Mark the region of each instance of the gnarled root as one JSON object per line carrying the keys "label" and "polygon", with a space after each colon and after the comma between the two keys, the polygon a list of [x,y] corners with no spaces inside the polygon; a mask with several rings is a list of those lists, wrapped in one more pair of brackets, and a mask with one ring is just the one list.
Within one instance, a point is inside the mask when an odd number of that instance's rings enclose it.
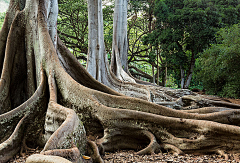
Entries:
{"label": "gnarled root", "polygon": [[[102,158],[101,157],[98,146],[97,145],[95,142],[88,140],[88,153],[90,153],[90,157],[91,157],[93,162],[99,163],[103,163],[104,162]],[[100,152],[102,153],[104,151]],[[103,149],[99,149],[101,150]]]}
{"label": "gnarled root", "polygon": [[[12,157],[20,150],[22,139],[24,135],[25,128],[25,124],[29,123],[29,119],[30,121],[33,117],[38,118],[40,118],[45,110],[45,106],[46,105],[42,104],[46,102],[46,81],[43,71],[41,74],[41,82],[38,88],[31,98],[18,107],[4,114],[0,115],[0,130],[2,135],[0,140],[4,139],[7,141],[2,142],[0,145],[0,162],[6,162]],[[6,129],[10,122],[13,126],[17,121],[17,125],[9,138],[7,137],[12,130],[12,129],[13,128]],[[34,125],[36,125],[34,121],[27,127],[34,127]],[[40,125],[40,121],[39,120],[38,125]],[[26,132],[25,136],[28,134]],[[37,114],[40,113],[40,115]]]}
{"label": "gnarled root", "polygon": [[148,138],[149,138],[150,142],[148,146],[140,151],[136,153],[139,155],[150,154],[152,154],[159,153],[160,151],[160,146],[157,142],[156,138],[155,137],[151,132],[145,130],[141,131],[140,132]]}
{"label": "gnarled root", "polygon": [[80,153],[77,147],[74,147],[70,149],[57,149],[45,151],[46,152],[42,152],[39,154],[46,155],[59,156],[67,159],[71,161],[72,162],[76,162],[81,161],[80,154]]}
{"label": "gnarled root", "polygon": [[202,114],[206,114],[210,113],[219,112],[227,110],[232,110],[231,108],[221,107],[203,107],[203,108],[188,110],[182,110],[183,112],[190,113]]}
{"label": "gnarled root", "polygon": [[27,158],[26,163],[43,163],[41,162],[48,163],[72,163],[72,162],[64,158],[57,156],[53,156],[38,154],[34,154]]}
{"label": "gnarled root", "polygon": [[[61,156],[71,160],[71,161],[75,161],[79,159],[80,153],[84,151],[84,149],[86,138],[85,130],[81,123],[76,114],[73,110],[63,107],[59,105],[54,102],[50,102],[49,105],[47,116],[48,116],[45,127],[46,129],[46,135],[47,142],[41,154],[54,155]],[[74,146],[78,144],[78,148]],[[58,148],[62,148],[63,149],[58,149]],[[51,135],[50,137],[47,135]],[[53,130],[56,129],[55,131]],[[50,134],[53,133],[52,135]]]}
{"label": "gnarled root", "polygon": [[229,156],[228,158],[228,154],[227,154],[222,150],[217,150],[216,153],[224,157],[225,160],[228,160]]}
{"label": "gnarled root", "polygon": [[34,152],[36,149],[29,148],[26,144],[26,137],[24,137],[23,140],[20,152],[20,156],[24,157],[26,154],[23,152],[27,152],[25,153],[29,152],[27,151]]}
{"label": "gnarled root", "polygon": [[168,151],[169,152],[170,152],[174,155],[184,155],[185,153],[181,150],[175,146],[170,144],[166,144],[164,143],[160,145],[161,147],[162,148]]}
{"label": "gnarled root", "polygon": [[22,136],[23,130],[24,130],[23,126],[24,124],[24,120],[26,117],[25,115],[19,122],[11,136],[5,141],[4,142],[0,144],[0,162],[6,162],[14,156],[20,149],[20,144]]}

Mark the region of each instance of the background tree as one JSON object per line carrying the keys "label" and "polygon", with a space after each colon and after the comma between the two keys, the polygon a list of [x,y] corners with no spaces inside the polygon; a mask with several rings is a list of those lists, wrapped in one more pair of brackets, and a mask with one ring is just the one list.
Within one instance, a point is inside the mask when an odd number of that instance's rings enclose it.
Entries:
{"label": "background tree", "polygon": [[156,57],[149,59],[150,56],[148,54],[151,52],[151,54],[156,53],[152,51],[151,50],[151,45],[144,45],[142,41],[142,39],[146,34],[151,33],[152,29],[154,29],[155,23],[153,13],[154,5],[154,1],[148,1],[143,0],[141,1],[130,1],[130,10],[129,15],[130,19],[128,21],[128,27],[129,49],[129,57],[128,62],[131,66],[130,65],[131,70],[130,70],[132,75],[140,77],[144,80],[149,79],[152,83],[153,81],[152,70],[153,70],[152,66],[153,66],[157,69]]}
{"label": "background tree", "polygon": [[64,0],[60,0],[59,3],[59,11],[60,11],[58,19],[58,32],[59,36],[66,46],[71,49],[71,50],[76,57],[85,61],[85,63],[87,59],[88,43],[88,18],[87,1],[85,0],[72,0],[68,1]]}
{"label": "background tree", "polygon": [[[59,36],[63,41],[64,43],[72,52],[83,65],[86,66],[87,57],[88,49],[88,19],[87,0],[79,0],[81,1],[75,0],[68,1],[64,0],[60,0],[59,3],[59,11],[60,11],[58,19],[58,32]],[[105,1],[103,3],[104,34],[106,39],[105,40],[105,46],[110,58],[112,42],[112,30],[113,16],[112,17],[113,10],[113,6],[114,8],[113,2]]]}
{"label": "background tree", "polygon": [[[199,56],[198,54],[208,47],[212,43],[214,43],[215,39],[215,34],[217,30],[225,24],[231,23],[237,21],[238,12],[236,12],[238,7],[239,1],[228,1],[224,3],[216,1],[174,1],[176,0],[166,1],[162,0],[160,1],[156,1],[155,14],[157,21],[157,26],[156,30],[145,38],[145,42],[154,44],[160,43],[163,50],[163,54],[166,58],[169,65],[180,65],[178,69],[181,75],[181,88],[187,88],[189,87],[192,76],[196,58]],[[233,21],[231,22],[226,17],[231,15],[232,12]]]}
{"label": "background tree", "polygon": [[4,21],[5,15],[5,13],[0,13],[0,29],[1,29]]}
{"label": "background tree", "polygon": [[240,50],[239,42],[240,34],[239,36],[240,30],[240,25],[237,24],[230,27],[223,28],[218,32],[217,39],[218,42],[205,51],[203,53],[200,59],[201,63],[200,67],[202,67],[199,78],[202,78],[203,84],[206,89],[207,89],[207,93],[228,97],[232,97],[236,98],[240,97],[240,93],[239,72]]}

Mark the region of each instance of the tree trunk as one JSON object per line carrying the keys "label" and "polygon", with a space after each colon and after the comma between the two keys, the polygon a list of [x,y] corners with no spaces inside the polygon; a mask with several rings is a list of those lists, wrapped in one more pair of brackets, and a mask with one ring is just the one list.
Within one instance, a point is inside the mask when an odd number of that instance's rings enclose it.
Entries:
{"label": "tree trunk", "polygon": [[88,0],[88,10],[89,22],[88,20],[89,33],[88,37],[89,43],[87,63],[87,70],[94,78],[100,82],[105,83],[107,82],[106,76],[103,74],[107,74],[105,66],[107,65],[107,61],[104,42],[103,29],[103,24],[102,5],[102,1],[100,0]]}
{"label": "tree trunk", "polygon": [[[117,69],[119,73],[118,74],[118,78],[109,68],[109,66],[107,56],[105,50],[104,44],[103,29],[103,24],[102,9],[101,0],[91,0],[88,4],[90,9],[89,10],[89,43],[88,58],[87,69],[90,74],[97,80],[107,86],[113,89],[118,92],[129,96],[141,98],[150,101],[150,94],[149,90],[145,87],[142,87],[136,84],[135,83],[132,79],[127,80],[126,76],[125,75],[123,75],[127,73],[123,70],[121,66]],[[119,59],[117,59],[118,65],[121,65],[121,61],[120,61],[119,55],[116,55]],[[122,2],[120,6],[121,7],[122,7]],[[116,7],[116,8],[120,7],[116,4],[118,7]]]}
{"label": "tree trunk", "polygon": [[[48,25],[50,11],[56,11],[54,7],[54,1],[44,0],[27,0],[24,9],[20,12],[19,0],[11,0],[3,28],[0,32],[1,43],[0,57],[5,59],[1,61],[0,100],[0,162],[5,163],[20,151],[25,151],[27,146],[34,148],[38,146],[44,147],[40,154],[30,156],[26,162],[30,163],[43,161],[57,163],[82,162],[82,154],[90,155],[94,162],[103,162],[99,154],[105,151],[111,151],[123,149],[129,149],[140,150],[136,154],[150,154],[165,149],[178,154],[187,153],[198,153],[215,152],[221,154],[225,152],[237,152],[240,148],[239,105],[221,101],[194,94],[187,90],[174,90],[163,88],[157,90],[159,95],[153,98],[164,98],[164,102],[159,105],[140,99],[125,96],[105,86],[93,78],[54,34]],[[195,109],[189,111],[175,110],[165,106],[170,106],[180,109]],[[183,95],[192,93],[192,95],[184,96]]]}
{"label": "tree trunk", "polygon": [[159,85],[159,52],[157,48],[157,85]]}
{"label": "tree trunk", "polygon": [[[101,1],[99,0],[94,1],[89,1],[88,6],[89,4],[89,46],[87,70],[92,76],[100,82],[109,87],[120,93],[133,97],[135,97],[150,101],[151,101],[152,94],[158,93],[153,89],[160,89],[158,88],[144,86],[137,84],[135,84],[135,80],[130,76],[122,69],[122,65],[119,54],[119,49],[124,49],[125,43],[121,44],[123,39],[120,34],[122,34],[118,30],[118,28],[125,29],[118,23],[122,24],[123,21],[127,21],[126,13],[122,11],[124,7],[126,11],[127,1],[118,0],[115,4],[116,8],[115,13],[115,25],[114,31],[113,44],[116,48],[113,51],[114,54],[112,56],[112,60],[111,65],[116,68],[112,70],[116,72],[114,74],[109,68],[109,67],[104,45],[103,28]],[[149,83],[143,81],[140,83]],[[122,15],[125,15],[123,19]],[[158,94],[153,96],[159,96]],[[117,19],[120,17],[122,19]]]}
{"label": "tree trunk", "polygon": [[195,65],[195,56],[193,50],[192,52],[192,56],[190,64],[190,66],[187,77],[184,84],[184,88],[187,89],[189,87],[192,77],[193,70]]}
{"label": "tree trunk", "polygon": [[154,63],[152,63],[152,81],[154,85],[155,83],[155,78],[154,67]]}
{"label": "tree trunk", "polygon": [[114,15],[113,24],[113,39],[112,48],[111,65],[111,69],[112,71],[116,76],[119,80],[124,81],[135,83],[135,80],[127,74],[128,70],[128,64],[127,60],[128,54],[128,49],[127,30],[127,10],[128,0],[116,0],[115,3]]}
{"label": "tree trunk", "polygon": [[165,71],[165,83],[164,81],[165,85],[163,86],[166,86],[167,80],[167,64],[166,62]]}
{"label": "tree trunk", "polygon": [[184,88],[185,77],[184,70],[180,64],[181,77],[181,89],[185,89]]}

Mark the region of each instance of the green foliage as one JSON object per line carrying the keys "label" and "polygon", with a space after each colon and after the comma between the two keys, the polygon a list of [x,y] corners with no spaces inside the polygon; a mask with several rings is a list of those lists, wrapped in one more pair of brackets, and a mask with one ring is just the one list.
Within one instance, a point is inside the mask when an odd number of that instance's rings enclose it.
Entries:
{"label": "green foliage", "polygon": [[240,97],[240,71],[239,67],[240,59],[240,25],[236,24],[231,27],[227,28],[222,28],[218,33],[217,37],[218,42],[217,44],[213,44],[210,48],[203,52],[203,54],[201,57],[201,64],[202,70],[199,77],[201,77],[203,82],[204,87],[206,88],[208,93],[223,96],[238,98]]}
{"label": "green foliage", "polygon": [[112,43],[113,27],[113,19],[114,7],[114,3],[111,3],[108,5],[103,6],[103,16],[104,30],[104,34],[105,48],[108,54],[111,54],[112,50]]}
{"label": "green foliage", "polygon": [[65,44],[73,53],[76,57],[82,56],[86,58],[86,56],[88,49],[88,16],[87,1],[85,0],[59,0],[59,6],[58,27],[58,32],[59,36],[63,41]]}
{"label": "green foliage", "polygon": [[[240,18],[239,12],[240,6],[240,2],[237,0],[229,0],[225,1],[213,0],[156,0],[155,5],[154,14],[156,18],[156,30],[146,36],[143,40],[144,44],[161,45],[162,51],[163,49],[162,56],[166,59],[169,68],[173,70],[176,74],[180,75],[180,64],[184,70],[188,70],[190,66],[193,57],[194,60],[198,58],[200,53],[202,52],[212,44],[216,42],[215,33],[222,27],[228,26],[239,22]],[[185,74],[189,73],[185,71]],[[195,79],[197,77],[192,77]]]}
{"label": "green foliage", "polygon": [[[143,37],[152,31],[155,27],[155,21],[153,13],[154,6],[155,4],[153,0],[131,0],[130,2],[129,0],[128,22],[128,31],[129,49],[129,53],[128,60],[129,64],[133,65],[139,69],[152,76],[152,65],[154,65],[156,70],[157,65],[156,52],[156,48],[149,44],[143,44]],[[146,79],[140,79],[143,80],[148,80]]]}
{"label": "green foliage", "polygon": [[176,84],[176,80],[173,76],[173,74],[169,74],[171,75],[167,76],[166,87],[168,87],[176,89],[178,88],[178,85]]}
{"label": "green foliage", "polygon": [[6,13],[0,13],[0,29],[1,29],[4,22],[5,17]]}
{"label": "green foliage", "polygon": [[[88,7],[87,0],[59,0],[59,4],[58,27],[58,32],[59,36],[61,39],[74,55],[79,59],[84,59],[79,61],[84,65],[86,64],[86,62],[82,60],[86,60],[87,56],[88,48]],[[106,49],[109,54],[111,52],[112,38],[113,11],[114,5],[110,4],[111,5],[107,5],[103,6],[104,31],[105,33]]]}
{"label": "green foliage", "polygon": [[156,55],[157,56],[155,51],[152,51],[150,52],[148,58],[149,56],[149,63],[154,63],[156,59]]}
{"label": "green foliage", "polygon": [[3,1],[8,4],[9,4],[10,0],[1,0]]}

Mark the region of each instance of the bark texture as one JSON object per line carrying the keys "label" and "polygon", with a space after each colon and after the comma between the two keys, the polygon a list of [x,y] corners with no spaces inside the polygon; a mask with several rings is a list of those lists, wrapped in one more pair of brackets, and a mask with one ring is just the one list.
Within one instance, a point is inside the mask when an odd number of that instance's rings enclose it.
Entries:
{"label": "bark texture", "polygon": [[[125,67],[126,71],[128,72],[127,62],[124,61],[124,66],[122,64],[123,63],[122,58],[126,60],[128,47],[127,42],[127,8],[128,0],[116,0],[115,4],[114,17],[113,43],[113,51],[111,59],[111,67],[109,65],[104,45],[103,27],[103,23],[102,10],[101,0],[89,0],[88,2],[89,12],[88,10],[89,28],[89,45],[87,66],[87,70],[93,77],[95,79],[119,93],[125,95],[142,99],[153,102],[159,102],[172,100],[172,98],[165,98],[163,91],[162,87],[158,87],[154,84],[136,79],[128,73],[122,68]],[[174,91],[175,90],[169,89],[168,92]],[[189,92],[187,90],[187,95]]]}
{"label": "bark texture", "polygon": [[[6,162],[23,148],[40,146],[44,147],[41,154],[30,156],[26,161],[30,163],[39,162],[82,162],[82,155],[90,155],[94,162],[103,162],[101,155],[106,151],[112,151],[120,149],[134,149],[139,154],[149,154],[166,150],[177,154],[190,153],[208,153],[214,152],[223,155],[227,152],[238,152],[240,148],[240,132],[239,105],[221,101],[216,98],[196,95],[187,90],[173,90],[165,88],[154,89],[159,96],[152,96],[152,101],[157,98],[162,99],[161,103],[157,104],[138,98],[129,97],[117,92],[95,80],[80,64],[56,36],[54,31],[55,27],[49,28],[49,19],[54,20],[49,15],[52,11],[55,16],[56,7],[54,0],[27,0],[21,8],[18,0],[11,0],[4,24],[0,34],[0,56],[1,60],[0,101],[0,162]],[[185,109],[184,111],[175,109]]]}

